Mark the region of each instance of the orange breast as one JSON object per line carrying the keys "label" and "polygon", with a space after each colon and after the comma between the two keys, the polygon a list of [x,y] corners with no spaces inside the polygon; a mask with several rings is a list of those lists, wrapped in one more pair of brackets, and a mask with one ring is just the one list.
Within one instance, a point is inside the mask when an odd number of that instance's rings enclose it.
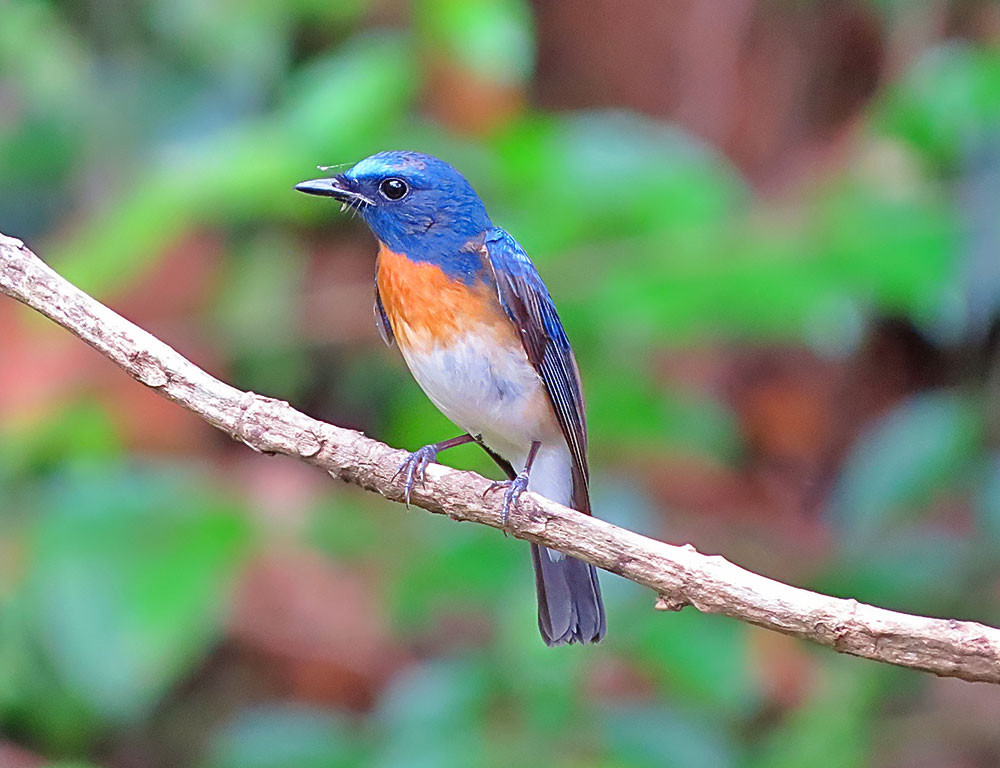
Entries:
{"label": "orange breast", "polygon": [[461,280],[449,278],[439,266],[427,263],[415,262],[381,244],[378,256],[377,279],[381,298],[395,336],[401,345],[411,348],[424,348],[447,343],[460,334],[492,326],[494,331],[514,334],[493,289],[481,280],[469,286]]}

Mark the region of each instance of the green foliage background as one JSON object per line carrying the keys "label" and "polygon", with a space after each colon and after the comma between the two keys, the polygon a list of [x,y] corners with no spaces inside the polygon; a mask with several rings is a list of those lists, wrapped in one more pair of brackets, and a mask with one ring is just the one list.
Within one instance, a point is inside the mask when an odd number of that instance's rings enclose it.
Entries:
{"label": "green foliage background", "polygon": [[[114,305],[121,301],[169,342],[239,386],[289,400],[315,414],[411,449],[453,432],[374,336],[338,335],[339,323],[359,325],[349,300],[316,328],[303,310],[320,261],[373,250],[359,223],[289,189],[320,164],[349,162],[393,146],[446,156],[475,183],[495,219],[524,243],[554,293],[585,376],[598,514],[673,541],[679,512],[654,493],[661,457],[680,455],[727,472],[746,465],[749,445],[738,406],[716,392],[679,386],[662,375],[663,361],[693,350],[801,349],[822,360],[850,361],[882,318],[905,322],[942,359],[974,360],[988,345],[1000,297],[1000,48],[958,37],[929,45],[871,99],[842,162],[784,196],[761,196],[723,154],[676,125],[620,109],[545,111],[530,101],[480,131],[460,131],[427,105],[433,63],[493,89],[531,94],[537,42],[533,9],[517,0],[417,0],[401,15],[365,1],[96,3],[13,0],[0,9],[0,231],[25,238],[70,280]],[[910,712],[932,712],[956,688],[921,675],[762,638],[760,631],[692,611],[660,616],[643,590],[605,576],[610,636],[600,648],[550,650],[537,639],[525,547],[491,532],[438,520],[281,468],[272,495],[246,479],[284,460],[252,457],[178,414],[179,444],[143,440],[144,418],[116,408],[112,373],[77,378],[100,364],[58,346],[60,333],[6,305],[0,321],[0,522],[0,748],[26,750],[23,765],[283,768],[287,766],[855,766],[904,764]],[[822,495],[823,552],[810,567],[788,574],[803,586],[921,613],[1000,622],[1000,463],[996,451],[996,376],[971,362],[891,403],[853,436]],[[255,649],[232,616],[247,572],[276,551],[302,553],[361,578],[378,616],[385,671],[356,673],[360,699],[275,679],[267,661],[293,652]],[[940,717],[926,736],[964,765],[995,765],[1000,743],[988,730],[960,738]],[[198,277],[198,300],[144,315],[149,281],[186,285],[183,269]],[[33,399],[31,370],[56,348],[62,384]],[[790,540],[784,537],[755,564],[780,576]],[[996,714],[1000,694],[967,688],[952,694]],[[869,12],[893,30],[904,3],[875,3]],[[206,273],[176,255],[196,243],[211,256]],[[462,448],[446,460],[489,473],[489,462]],[[788,674],[794,694],[775,692]]]}

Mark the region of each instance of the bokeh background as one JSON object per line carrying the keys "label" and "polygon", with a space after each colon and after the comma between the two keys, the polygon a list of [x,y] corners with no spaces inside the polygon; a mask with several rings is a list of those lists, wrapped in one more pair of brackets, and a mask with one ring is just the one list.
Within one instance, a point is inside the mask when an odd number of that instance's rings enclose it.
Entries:
{"label": "bokeh background", "polygon": [[[362,224],[290,189],[322,164],[349,163],[384,148],[414,148],[443,156],[469,175],[497,221],[523,242],[553,292],[580,360],[589,408],[595,508],[600,517],[806,587],[906,611],[1000,623],[1000,4],[987,0],[538,0],[284,0],[8,0],[0,5],[0,231],[23,238],[64,274],[220,377],[407,449],[454,434],[375,333],[371,307],[374,244]],[[606,574],[609,636],[601,647],[547,650],[538,638],[527,546],[497,532],[405,510],[288,459],[261,457],[144,389],[67,333],[7,300],[0,301],[0,764],[5,768],[324,768],[336,766],[990,767],[1000,763],[1000,690],[864,662],[718,617],[654,612],[652,594]],[[445,461],[496,475],[475,448],[459,448]]]}

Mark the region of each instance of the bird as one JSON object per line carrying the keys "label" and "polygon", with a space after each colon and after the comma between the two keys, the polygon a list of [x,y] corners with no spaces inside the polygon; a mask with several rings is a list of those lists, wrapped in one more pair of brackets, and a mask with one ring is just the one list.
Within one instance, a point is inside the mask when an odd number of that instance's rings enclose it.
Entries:
{"label": "bird", "polygon": [[[490,490],[503,490],[502,516],[504,528],[521,494],[527,489],[582,513],[591,514],[585,405],[577,362],[555,305],[534,264],[516,239],[491,221],[484,204],[467,179],[449,163],[431,155],[410,151],[381,151],[362,160],[340,174],[300,182],[293,188],[304,193],[332,198],[362,218],[377,240],[374,305],[376,324],[386,345],[396,344],[414,378],[431,401],[463,434],[415,450],[400,467],[407,504],[414,485],[424,480],[427,467],[444,450],[467,443],[480,444],[508,478],[490,485]],[[538,607],[538,626],[545,644],[552,646],[600,642],[606,633],[606,616],[596,570],[592,565],[531,542]]]}

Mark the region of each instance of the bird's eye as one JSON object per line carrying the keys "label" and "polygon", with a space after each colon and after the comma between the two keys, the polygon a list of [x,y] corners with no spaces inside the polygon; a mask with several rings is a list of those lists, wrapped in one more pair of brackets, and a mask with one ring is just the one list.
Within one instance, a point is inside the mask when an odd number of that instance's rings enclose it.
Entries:
{"label": "bird's eye", "polygon": [[380,183],[379,191],[386,199],[395,201],[404,197],[409,191],[408,185],[402,179],[396,178],[387,178]]}

